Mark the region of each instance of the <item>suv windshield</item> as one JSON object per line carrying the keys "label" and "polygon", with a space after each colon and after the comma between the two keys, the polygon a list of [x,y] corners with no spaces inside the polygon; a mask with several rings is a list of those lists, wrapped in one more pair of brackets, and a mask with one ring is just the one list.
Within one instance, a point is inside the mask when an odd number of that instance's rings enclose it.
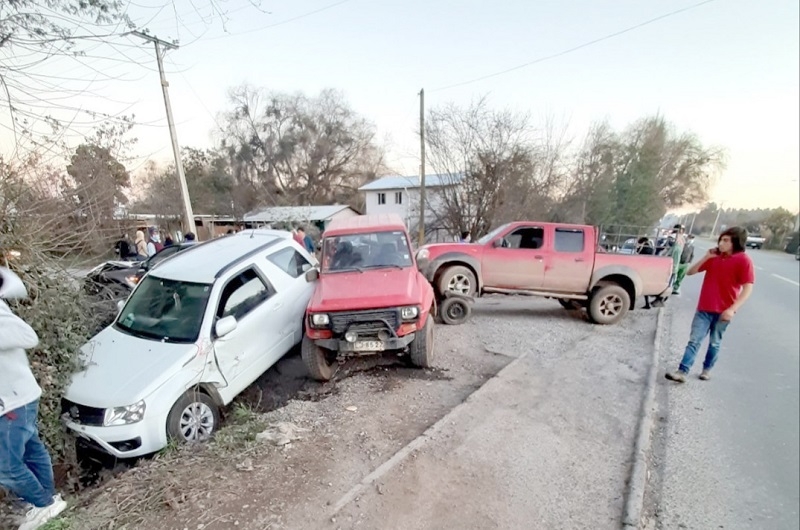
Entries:
{"label": "suv windshield", "polygon": [[164,279],[146,275],[136,290],[131,295],[120,314],[115,324],[119,330],[139,337],[170,342],[185,343],[194,342],[198,336],[212,285]]}
{"label": "suv windshield", "polygon": [[404,268],[412,265],[412,259],[407,239],[403,231],[383,231],[367,233],[351,234],[339,236],[325,237],[323,245],[323,260],[322,268],[323,272],[331,272],[391,267]]}

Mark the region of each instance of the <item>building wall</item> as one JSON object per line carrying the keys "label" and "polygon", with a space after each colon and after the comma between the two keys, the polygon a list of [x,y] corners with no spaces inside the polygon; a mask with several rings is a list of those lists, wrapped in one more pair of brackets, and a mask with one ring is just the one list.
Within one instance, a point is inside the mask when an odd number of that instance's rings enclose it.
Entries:
{"label": "building wall", "polygon": [[[419,213],[419,189],[397,189],[366,192],[366,214],[396,214],[405,220],[409,227],[417,224]],[[442,203],[441,190],[433,188],[426,191],[427,210],[437,211]],[[426,215],[426,220],[431,220],[434,216],[428,211]],[[386,201],[382,205],[379,198],[382,193]],[[400,203],[397,202],[397,193],[401,196]]]}

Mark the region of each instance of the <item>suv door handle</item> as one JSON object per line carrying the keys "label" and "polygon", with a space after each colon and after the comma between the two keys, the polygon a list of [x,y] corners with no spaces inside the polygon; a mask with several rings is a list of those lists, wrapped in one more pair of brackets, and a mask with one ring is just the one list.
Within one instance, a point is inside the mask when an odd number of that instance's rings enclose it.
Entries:
{"label": "suv door handle", "polygon": [[276,311],[280,309],[283,305],[283,303],[278,303],[274,306],[273,311]]}
{"label": "suv door handle", "polygon": [[575,258],[574,262],[583,262],[586,260],[583,258]]}
{"label": "suv door handle", "polygon": [[534,256],[534,258],[541,261],[542,259],[543,261],[543,256],[539,255],[535,255],[537,256]]}

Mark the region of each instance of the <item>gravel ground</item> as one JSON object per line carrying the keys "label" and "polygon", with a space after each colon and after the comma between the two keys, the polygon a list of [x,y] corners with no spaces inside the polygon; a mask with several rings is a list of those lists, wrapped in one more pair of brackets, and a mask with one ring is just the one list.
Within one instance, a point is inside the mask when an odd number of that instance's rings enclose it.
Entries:
{"label": "gravel ground", "polygon": [[[322,385],[306,380],[299,357],[288,356],[245,393],[240,402],[257,410],[250,427],[200,449],[186,449],[145,463],[80,498],[67,518],[73,529],[88,530],[95,528],[224,529],[451,527],[438,511],[428,511],[432,524],[415,524],[406,517],[420,494],[430,495],[430,505],[444,511],[456,506],[487,506],[501,514],[508,499],[515,499],[512,509],[524,510],[525,503],[536,505],[538,525],[488,524],[481,527],[534,528],[605,528],[619,517],[639,405],[655,324],[655,313],[636,311],[615,327],[591,326],[580,312],[563,310],[554,300],[490,297],[478,301],[470,323],[460,326],[436,326],[436,369],[420,370],[372,360],[349,364],[336,382]],[[421,465],[418,477],[427,477],[428,490],[393,488],[392,496],[377,492],[346,507],[335,522],[331,522],[332,506],[358,482],[453,409],[516,357],[528,354],[509,378],[493,379],[488,398],[461,408],[464,412],[447,433],[408,458]],[[448,471],[445,457],[451,453],[468,457],[478,465],[480,442],[504,448],[497,453],[509,457],[493,461],[508,468],[494,469],[485,460],[481,476],[499,488],[485,490],[469,477],[472,464]],[[261,426],[285,421],[298,428],[296,441],[281,447],[252,440]],[[523,474],[513,472],[515,452],[521,455]],[[495,431],[483,419],[492,417],[501,421]],[[393,526],[386,521],[407,521],[408,526]],[[499,487],[498,477],[514,477]]]}

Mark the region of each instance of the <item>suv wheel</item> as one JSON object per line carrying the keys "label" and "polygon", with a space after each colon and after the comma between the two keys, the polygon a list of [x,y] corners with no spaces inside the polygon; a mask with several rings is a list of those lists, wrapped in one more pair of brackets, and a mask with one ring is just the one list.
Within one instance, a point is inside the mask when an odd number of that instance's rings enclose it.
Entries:
{"label": "suv wheel", "polygon": [[167,420],[167,429],[168,437],[181,443],[195,443],[208,441],[216,431],[220,422],[220,415],[219,408],[210,396],[201,392],[190,390],[179,398],[170,411]]}
{"label": "suv wheel", "polygon": [[433,363],[434,333],[434,318],[429,314],[426,320],[425,326],[417,332],[416,336],[409,346],[411,363],[415,366],[422,368],[427,368],[431,367]]}
{"label": "suv wheel", "polygon": [[439,292],[443,293],[448,291],[468,296],[475,296],[477,289],[477,282],[474,273],[466,267],[462,266],[453,266],[446,269],[440,276],[438,284]]}
{"label": "suv wheel", "polygon": [[615,284],[607,284],[596,289],[592,295],[588,307],[588,314],[592,321],[598,324],[607,325],[614,324],[620,320],[627,312],[630,305],[630,297],[627,291],[620,286]]}
{"label": "suv wheel", "polygon": [[321,381],[328,381],[333,378],[338,368],[338,365],[335,359],[329,360],[332,355],[330,351],[318,346],[314,341],[306,336],[304,336],[302,341],[301,350],[301,357],[309,373],[313,379]]}

